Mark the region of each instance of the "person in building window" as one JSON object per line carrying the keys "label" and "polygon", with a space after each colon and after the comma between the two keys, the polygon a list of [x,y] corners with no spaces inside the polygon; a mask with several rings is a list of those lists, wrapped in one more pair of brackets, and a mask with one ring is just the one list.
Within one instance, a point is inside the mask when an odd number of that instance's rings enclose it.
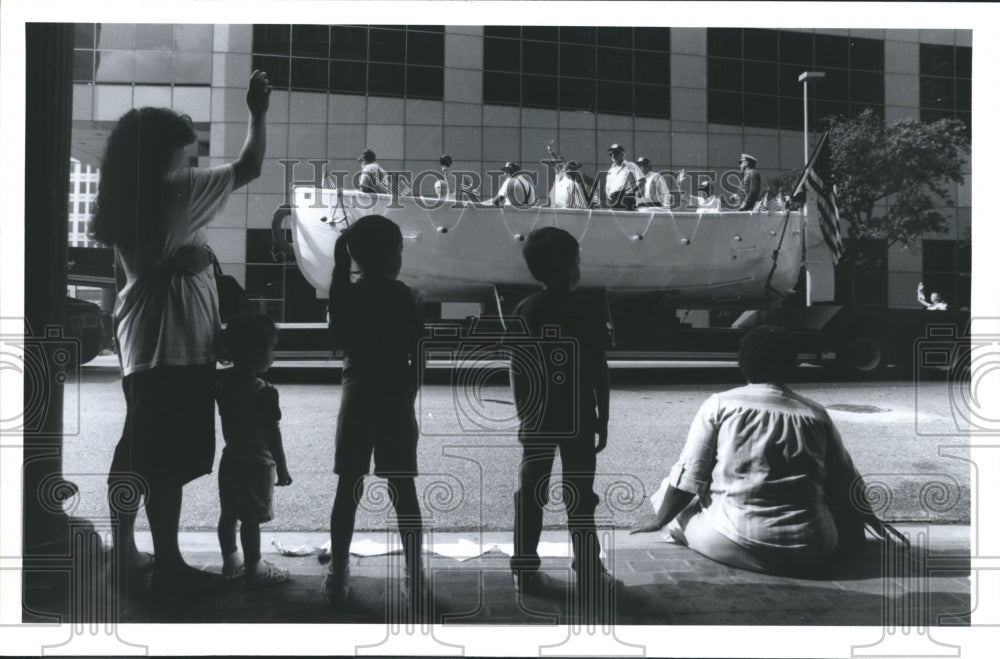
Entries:
{"label": "person in building window", "polygon": [[660,207],[669,206],[670,196],[666,181],[662,175],[652,170],[652,162],[647,158],[641,157],[635,160],[643,175],[644,183],[638,202],[638,207]]}
{"label": "person in building window", "polygon": [[519,164],[515,162],[507,162],[503,168],[505,176],[497,196],[492,199],[490,203],[496,206],[512,206],[523,208],[534,206],[537,201],[533,183],[525,172],[521,171]]}
{"label": "person in building window", "polygon": [[376,154],[370,149],[365,149],[359,156],[357,160],[362,163],[362,168],[359,174],[358,183],[358,189],[363,192],[372,193],[384,193],[388,191],[387,179],[388,177],[386,173],[376,161]]}
{"label": "person in building window", "polygon": [[564,164],[556,164],[556,179],[551,192],[552,205],[556,208],[563,208],[584,209],[590,207],[583,185],[583,181],[580,166],[574,159]]}
{"label": "person in building window", "polygon": [[625,150],[620,144],[612,144],[607,150],[613,162],[607,171],[605,185],[608,205],[612,208],[621,208],[632,210],[636,207],[636,198],[643,188],[644,181],[642,172],[638,165],[625,159]]}
{"label": "person in building window", "polygon": [[921,304],[928,310],[948,310],[948,303],[936,292],[931,292],[929,302],[925,296],[923,283],[921,281],[918,285],[917,294],[917,301]]}
{"label": "person in building window", "polygon": [[761,196],[761,177],[756,168],[757,159],[748,154],[742,153],[740,163],[740,170],[742,174],[742,181],[740,187],[741,197],[743,200],[738,210],[743,211],[752,211],[759,200]]}

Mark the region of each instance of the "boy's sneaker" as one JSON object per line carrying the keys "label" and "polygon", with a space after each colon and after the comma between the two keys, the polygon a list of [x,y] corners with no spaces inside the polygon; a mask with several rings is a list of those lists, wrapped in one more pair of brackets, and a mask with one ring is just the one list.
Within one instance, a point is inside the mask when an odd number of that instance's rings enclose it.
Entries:
{"label": "boy's sneaker", "polygon": [[552,583],[548,576],[544,573],[538,570],[516,570],[512,572],[514,588],[517,593],[523,595],[537,595],[542,594],[552,589]]}
{"label": "boy's sneaker", "polygon": [[350,589],[350,570],[346,566],[343,572],[336,574],[328,570],[324,579],[322,586],[324,593],[324,599],[327,605],[332,608],[342,608],[347,602]]}
{"label": "boy's sneaker", "polygon": [[276,586],[284,583],[288,581],[290,577],[289,571],[278,567],[265,560],[261,560],[257,569],[253,574],[246,572],[245,581],[247,588],[263,588]]}

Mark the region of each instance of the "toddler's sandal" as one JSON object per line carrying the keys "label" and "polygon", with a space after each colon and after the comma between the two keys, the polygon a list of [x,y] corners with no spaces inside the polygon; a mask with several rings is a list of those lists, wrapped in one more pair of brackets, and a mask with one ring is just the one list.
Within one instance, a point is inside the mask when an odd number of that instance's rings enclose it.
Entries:
{"label": "toddler's sandal", "polygon": [[224,581],[230,582],[238,580],[244,577],[246,572],[245,565],[242,563],[231,568],[224,567],[222,571],[222,577]]}
{"label": "toddler's sandal", "polygon": [[247,587],[253,589],[270,587],[279,585],[289,580],[290,576],[289,571],[278,567],[266,561],[262,561],[255,574],[247,573],[245,579]]}

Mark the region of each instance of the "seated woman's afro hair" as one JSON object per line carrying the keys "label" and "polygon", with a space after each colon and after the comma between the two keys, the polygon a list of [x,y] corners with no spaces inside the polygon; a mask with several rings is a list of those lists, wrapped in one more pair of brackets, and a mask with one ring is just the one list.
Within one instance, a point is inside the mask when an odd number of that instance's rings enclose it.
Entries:
{"label": "seated woman's afro hair", "polygon": [[769,383],[782,384],[790,379],[799,363],[797,344],[794,336],[786,328],[770,325],[762,325],[748,332],[740,342],[738,362],[741,371],[750,383]]}

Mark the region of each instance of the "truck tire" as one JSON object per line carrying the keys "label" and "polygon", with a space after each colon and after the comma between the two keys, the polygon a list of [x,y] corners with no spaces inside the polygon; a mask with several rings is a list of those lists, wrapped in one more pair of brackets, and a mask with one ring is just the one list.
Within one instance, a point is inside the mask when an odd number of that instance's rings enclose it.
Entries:
{"label": "truck tire", "polygon": [[844,344],[838,355],[838,363],[841,371],[846,375],[854,377],[870,378],[880,374],[885,370],[887,363],[887,354],[879,338],[868,332],[863,332],[850,337]]}

